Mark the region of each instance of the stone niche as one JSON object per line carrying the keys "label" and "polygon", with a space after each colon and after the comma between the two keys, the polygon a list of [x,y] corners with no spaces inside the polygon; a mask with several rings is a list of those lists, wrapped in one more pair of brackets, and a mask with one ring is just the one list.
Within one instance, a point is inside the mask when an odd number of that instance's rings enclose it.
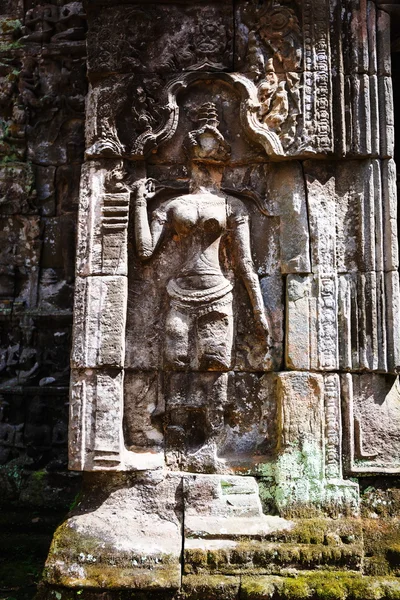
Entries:
{"label": "stone niche", "polygon": [[[86,159],[81,179],[70,406],[70,468],[87,472],[82,502],[55,535],[44,576],[49,586],[174,592],[200,574],[227,576],[232,594],[241,574],[278,575],[302,562],[271,547],[296,538],[296,517],[358,517],[359,504],[357,475],[400,474],[400,393],[397,376],[400,365],[400,321],[396,203],[396,174],[394,165],[388,16],[371,1],[341,0],[238,1],[126,3],[87,0],[87,57],[90,86],[86,107]],[[339,540],[335,557],[320,559],[327,568],[361,571],[360,539],[355,519],[347,548],[337,532],[325,534]]]}

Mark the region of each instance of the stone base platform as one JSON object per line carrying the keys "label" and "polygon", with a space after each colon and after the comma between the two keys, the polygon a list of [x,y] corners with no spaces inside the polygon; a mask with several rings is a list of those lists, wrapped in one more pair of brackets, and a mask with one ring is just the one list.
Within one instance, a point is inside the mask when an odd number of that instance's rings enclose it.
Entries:
{"label": "stone base platform", "polygon": [[252,477],[197,475],[157,471],[132,474],[93,474],[86,477],[86,486],[77,508],[55,533],[45,568],[45,582],[51,585],[72,588],[123,588],[147,590],[157,589],[176,590],[180,588],[185,551],[198,557],[203,553],[228,553],[245,542],[256,542],[293,528],[295,523],[276,516],[263,515],[257,481]]}
{"label": "stone base platform", "polygon": [[[312,597],[330,600],[400,598],[400,580],[389,575],[400,575],[389,566],[382,571],[384,558],[373,548],[374,532],[371,524],[369,530],[362,519],[351,517],[332,518],[322,517],[287,519],[263,513],[257,480],[253,477],[164,472],[160,470],[133,474],[90,474],[86,476],[81,500],[69,517],[58,529],[52,542],[38,599],[67,600],[109,600],[139,597],[145,599],[184,598],[190,600],[285,598],[304,600]],[[372,583],[365,573],[388,576],[373,578],[374,596],[366,595],[359,590],[370,590]],[[399,534],[393,530],[393,540]],[[366,548],[371,556],[366,559]]]}

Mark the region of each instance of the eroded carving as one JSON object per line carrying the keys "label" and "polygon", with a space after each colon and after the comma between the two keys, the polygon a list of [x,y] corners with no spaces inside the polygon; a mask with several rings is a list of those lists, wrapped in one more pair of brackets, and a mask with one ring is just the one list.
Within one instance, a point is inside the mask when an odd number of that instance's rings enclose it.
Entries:
{"label": "eroded carving", "polygon": [[[110,72],[133,72],[174,73],[184,70],[225,70],[231,64],[232,40],[232,23],[231,6],[215,5],[200,9],[198,5],[190,5],[179,8],[173,5],[152,4],[145,7],[112,7],[105,9],[105,13],[89,15],[89,63],[91,71]],[[101,53],[93,51],[100,47]],[[167,21],[170,27],[164,27]],[[145,38],[148,43],[142,43]]]}
{"label": "eroded carving", "polygon": [[80,41],[85,39],[86,25],[86,16],[80,1],[73,1],[60,6],[52,4],[40,4],[28,10],[25,16],[25,25],[23,29],[23,36],[19,41],[23,43],[54,43],[68,41]]}
{"label": "eroded carving", "polygon": [[[219,257],[221,238],[228,233],[234,251],[238,269],[247,289],[259,330],[268,336],[269,330],[259,281],[253,267],[250,244],[249,218],[245,205],[239,199],[227,196],[221,192],[221,182],[224,162],[228,159],[230,149],[219,130],[215,105],[208,103],[201,107],[199,115],[199,128],[188,134],[188,151],[191,157],[190,170],[190,193],[165,202],[154,212],[150,224],[147,215],[147,204],[155,195],[155,182],[144,178],[135,184],[135,233],[137,250],[142,261],[151,258],[168,228],[177,236],[184,250],[184,263],[177,274],[169,280],[167,288],[170,304],[170,308],[166,323],[165,359],[168,366],[174,368],[193,368],[203,370],[224,370],[230,368],[233,337],[232,285],[222,272]],[[197,351],[191,350],[189,341],[195,330],[197,337]]]}

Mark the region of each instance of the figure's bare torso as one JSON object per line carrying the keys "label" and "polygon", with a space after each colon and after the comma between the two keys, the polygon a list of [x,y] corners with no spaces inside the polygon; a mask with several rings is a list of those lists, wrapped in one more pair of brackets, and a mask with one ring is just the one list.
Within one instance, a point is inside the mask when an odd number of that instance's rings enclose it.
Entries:
{"label": "figure's bare torso", "polygon": [[226,281],[220,266],[219,255],[221,237],[227,232],[227,202],[225,196],[207,192],[198,192],[179,197],[169,202],[167,208],[168,218],[184,249],[183,253],[185,260],[175,278],[176,283],[183,289],[194,290],[203,290],[212,288]]}

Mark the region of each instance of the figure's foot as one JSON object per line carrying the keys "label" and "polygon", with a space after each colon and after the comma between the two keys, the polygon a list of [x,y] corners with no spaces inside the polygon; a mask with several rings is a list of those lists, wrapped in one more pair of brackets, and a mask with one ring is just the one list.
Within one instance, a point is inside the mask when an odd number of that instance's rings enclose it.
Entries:
{"label": "figure's foot", "polygon": [[165,366],[170,369],[173,370],[187,370],[189,367],[189,361],[187,357],[185,356],[178,356],[170,357],[166,356],[165,361]]}
{"label": "figure's foot", "polygon": [[230,368],[230,360],[229,362],[223,357],[219,355],[210,353],[206,353],[202,355],[200,362],[200,370],[213,371],[228,371]]}

